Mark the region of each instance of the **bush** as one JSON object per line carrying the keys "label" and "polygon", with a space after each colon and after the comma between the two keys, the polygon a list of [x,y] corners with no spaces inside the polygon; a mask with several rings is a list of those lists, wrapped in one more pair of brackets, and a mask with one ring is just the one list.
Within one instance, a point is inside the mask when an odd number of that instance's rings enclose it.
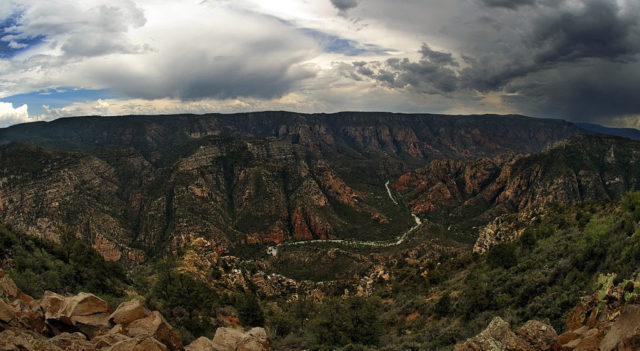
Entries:
{"label": "bush", "polygon": [[318,343],[328,345],[337,346],[350,344],[377,345],[382,331],[382,325],[379,320],[378,315],[379,302],[377,299],[358,297],[352,297],[344,300],[338,299],[333,299],[327,300],[321,308],[319,312],[310,323],[310,330],[315,336]]}
{"label": "bush", "polygon": [[76,237],[72,231],[63,227],[58,228],[60,243],[45,241],[18,231],[14,231],[0,223],[0,261],[11,262],[8,271],[20,289],[31,296],[38,298],[47,290],[63,294],[70,293],[77,293],[82,291],[116,299],[125,296],[124,290],[128,282],[124,269],[118,263],[105,261],[102,256],[89,245]]}
{"label": "bush", "polygon": [[265,320],[264,314],[258,300],[255,295],[250,293],[246,293],[238,298],[235,306],[238,312],[240,321],[244,326],[253,327],[264,326]]}
{"label": "bush", "polygon": [[448,315],[451,311],[451,298],[449,294],[450,293],[445,293],[438,301],[435,306],[434,312],[440,317]]}
{"label": "bush", "polygon": [[504,243],[496,246],[489,250],[487,257],[487,261],[491,267],[495,268],[500,267],[507,269],[514,266],[518,263],[516,251],[516,246],[512,243]]}
{"label": "bush", "polygon": [[171,264],[164,263],[158,268],[159,274],[158,279],[152,291],[149,299],[154,308],[157,308],[170,323],[175,326],[180,326],[189,333],[180,333],[187,343],[194,337],[205,336],[211,338],[215,329],[212,322],[219,299],[217,295],[208,285],[185,274],[174,272]]}

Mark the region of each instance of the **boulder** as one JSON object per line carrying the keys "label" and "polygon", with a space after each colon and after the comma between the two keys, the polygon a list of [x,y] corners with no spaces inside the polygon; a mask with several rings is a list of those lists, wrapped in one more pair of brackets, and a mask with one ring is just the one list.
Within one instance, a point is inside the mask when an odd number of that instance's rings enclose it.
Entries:
{"label": "boulder", "polygon": [[599,346],[601,351],[624,350],[640,350],[640,305],[629,305],[624,307],[620,315],[611,326],[603,338]]}
{"label": "boulder", "polygon": [[67,297],[48,291],[46,291],[39,305],[45,310],[45,319],[54,319],[67,321],[71,324],[71,317],[78,316],[86,316],[104,313],[110,314],[111,310],[106,302],[92,294],[86,293],[79,293],[78,295]]}
{"label": "boulder", "polygon": [[244,339],[239,343],[236,350],[239,351],[267,351],[271,350],[270,340],[269,340],[264,328],[253,328],[247,332]]}
{"label": "boulder", "polygon": [[158,311],[154,311],[144,318],[135,320],[125,327],[126,334],[133,337],[146,336],[150,336],[165,344],[170,351],[183,350],[182,342],[181,338],[167,322]]}
{"label": "boulder", "polygon": [[128,336],[110,331],[109,333],[101,335],[91,339],[91,343],[93,344],[95,348],[100,349],[109,347],[114,345],[120,342],[131,339]]}
{"label": "boulder", "polygon": [[[567,317],[567,331],[558,337],[554,347],[554,351],[579,351],[583,350],[620,351],[640,350],[640,305],[635,304],[635,299],[625,299],[625,287],[628,283],[612,286],[613,281],[611,277],[611,283],[606,285],[597,292],[591,296],[583,298]],[[634,286],[639,285],[636,280]]]}
{"label": "boulder", "polygon": [[25,304],[21,299],[17,299],[12,302],[10,306],[15,313],[17,319],[23,325],[29,329],[38,333],[44,333],[46,329],[44,314],[37,300],[32,301],[28,304]]}
{"label": "boulder", "polygon": [[244,332],[240,330],[232,328],[221,327],[217,329],[212,342],[215,351],[235,351],[238,344],[243,340],[244,336]]}
{"label": "boulder", "polygon": [[84,335],[80,333],[61,333],[48,340],[49,343],[58,347],[66,351],[83,351],[96,350],[94,346],[90,343]]}
{"label": "boulder", "polygon": [[61,295],[54,293],[50,291],[45,291],[44,295],[40,301],[40,305],[43,310],[45,314],[45,319],[57,319],[60,317],[60,313],[65,303],[65,297]]}
{"label": "boulder", "polygon": [[140,337],[136,338],[129,338],[126,340],[121,341],[107,348],[106,347],[106,351],[168,351],[169,349],[159,341],[152,337]]}
{"label": "boulder", "polygon": [[15,284],[8,274],[6,274],[4,270],[0,269],[0,293],[7,297],[12,301],[16,299],[20,299],[22,301],[27,304],[34,300],[28,295],[24,294]]}
{"label": "boulder", "polygon": [[111,327],[108,319],[111,313],[110,308],[106,302],[92,294],[84,293],[79,293],[78,295],[67,297],[48,291],[46,291],[40,303],[40,306],[44,312],[46,322],[54,332],[54,333],[80,331],[91,338],[107,332]]}
{"label": "boulder", "polygon": [[266,331],[262,328],[254,328],[245,333],[237,329],[229,328],[218,328],[212,342],[213,346],[213,350],[218,351],[270,351],[271,349],[270,341],[267,336]]}
{"label": "boulder", "polygon": [[16,315],[11,307],[4,302],[4,301],[0,299],[0,322],[8,324],[13,321],[17,319]]}
{"label": "boulder", "polygon": [[[22,329],[8,330],[10,329],[0,332],[0,350],[33,351],[63,351],[65,350],[53,344],[47,339],[38,334]],[[88,349],[87,351],[92,351],[92,349]]]}
{"label": "boulder", "polygon": [[561,345],[558,342],[554,347],[554,351],[586,351],[599,350],[599,346],[602,336],[598,329],[592,328],[594,329],[586,329],[583,334],[579,334],[579,337],[572,340],[565,344]]}
{"label": "boulder", "polygon": [[190,344],[184,347],[185,351],[216,351],[212,342],[212,341],[205,337],[199,337],[199,338],[195,340]]}
{"label": "boulder", "polygon": [[97,336],[107,333],[111,328],[108,318],[109,318],[109,313],[98,313],[93,315],[81,316],[72,316],[71,318],[72,324],[91,339]]}
{"label": "boulder", "polygon": [[464,344],[456,345],[454,349],[456,351],[550,351],[555,342],[556,332],[551,326],[535,321],[529,321],[515,333],[511,331],[509,323],[497,317],[492,320],[487,328],[482,332],[476,336],[467,340]]}
{"label": "boulder", "polygon": [[548,325],[538,321],[530,320],[523,325],[522,327],[515,331],[516,335],[525,341],[536,350],[551,350],[558,336],[554,328]]}
{"label": "boulder", "polygon": [[126,325],[136,320],[141,319],[147,317],[150,313],[139,300],[133,300],[121,303],[116,309],[109,317],[109,321],[114,324],[119,324]]}

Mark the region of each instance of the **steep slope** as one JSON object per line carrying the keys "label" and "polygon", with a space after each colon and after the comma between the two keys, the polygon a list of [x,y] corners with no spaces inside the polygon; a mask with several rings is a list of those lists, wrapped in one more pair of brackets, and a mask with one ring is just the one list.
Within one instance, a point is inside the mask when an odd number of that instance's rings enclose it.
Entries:
{"label": "steep slope", "polygon": [[[106,258],[113,260],[124,258],[136,261],[144,260],[145,253],[159,253],[166,247],[177,248],[197,237],[205,237],[223,250],[238,243],[279,242],[290,239],[356,238],[360,229],[371,227],[367,234],[374,237],[398,234],[410,221],[410,217],[399,208],[361,191],[354,190],[339,177],[327,162],[305,155],[297,146],[273,139],[229,139],[209,137],[200,140],[200,145],[192,154],[184,156],[169,169],[155,169],[139,155],[111,151],[100,156],[49,150],[26,144],[13,143],[0,147],[1,177],[3,186],[0,190],[0,214],[3,220],[33,234],[55,239],[58,225],[63,224],[82,234]],[[396,218],[393,224],[388,216]]]}
{"label": "steep slope", "polygon": [[274,137],[290,143],[304,145],[308,150],[319,151],[325,156],[337,153],[360,157],[387,156],[399,159],[491,156],[507,151],[531,152],[540,150],[549,143],[583,132],[579,127],[561,120],[537,119],[520,116],[447,116],[443,115],[346,112],[331,114],[303,114],[287,112],[258,112],[252,113],[222,115],[218,114],[202,115],[96,117],[65,118],[49,122],[41,122],[18,125],[0,130],[0,143],[15,141],[24,141],[47,147],[85,149],[101,146],[134,148],[153,164],[171,163],[189,141],[203,136],[250,137]]}
{"label": "steep slope", "polygon": [[203,237],[222,251],[242,243],[277,243],[285,240],[338,239],[380,240],[394,237],[411,226],[413,221],[408,212],[389,201],[383,183],[432,159],[493,156],[506,151],[526,152],[539,150],[547,144],[580,132],[578,128],[564,121],[535,119],[518,116],[463,116],[409,115],[382,113],[346,113],[309,115],[284,112],[264,112],[232,115],[205,115],[98,117],[69,118],[48,122],[19,125],[0,130],[0,219],[31,233],[54,239],[58,225],[66,225],[82,236],[110,260],[142,261],[151,256],[177,249],[197,237]]}
{"label": "steep slope", "polygon": [[556,144],[540,153],[525,155],[504,155],[492,159],[484,158],[470,161],[458,160],[436,160],[421,168],[400,177],[394,185],[402,200],[414,212],[430,218],[471,225],[485,222],[500,214],[534,208],[550,203],[569,203],[587,200],[618,199],[628,191],[640,187],[640,142],[632,140],[607,136],[587,135],[574,137]]}

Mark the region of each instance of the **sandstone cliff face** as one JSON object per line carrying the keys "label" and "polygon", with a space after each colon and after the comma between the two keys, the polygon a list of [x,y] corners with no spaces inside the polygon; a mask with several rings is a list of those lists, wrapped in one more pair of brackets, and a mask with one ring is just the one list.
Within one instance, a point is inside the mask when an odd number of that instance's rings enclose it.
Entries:
{"label": "sandstone cliff face", "polygon": [[[355,239],[363,232],[377,237],[394,236],[411,222],[411,217],[386,201],[385,181],[428,159],[447,157],[462,158],[497,154],[507,150],[534,151],[551,142],[580,132],[576,127],[565,122],[518,117],[409,115],[354,113],[327,115],[309,115],[280,112],[231,115],[62,119],[54,122],[15,126],[0,130],[0,219],[28,232],[55,240],[58,226],[65,225],[84,238],[107,259],[141,262],[149,256],[175,249],[191,238],[202,237],[225,249],[240,243],[277,243],[287,240],[330,239]],[[455,201],[461,195],[441,186],[442,193]],[[418,211],[434,205],[430,202],[415,202]],[[12,141],[26,141],[43,147],[7,143]],[[465,192],[475,192],[472,185]]]}
{"label": "sandstone cliff face", "polygon": [[90,117],[76,118],[66,118],[47,123],[43,122],[16,126],[0,130],[0,140],[4,143],[15,141],[27,141],[41,146],[81,150],[90,147],[109,147],[132,148],[145,157],[150,163],[169,165],[179,157],[179,149],[191,140],[209,136],[232,137],[275,137],[289,144],[300,144],[307,150],[317,151],[325,155],[338,153],[363,155],[372,154],[414,158],[425,158],[493,156],[506,151],[532,152],[540,150],[550,143],[583,132],[579,127],[560,120],[536,119],[519,116],[452,116],[419,114],[367,113],[345,112],[333,114],[316,114],[312,115],[286,112],[258,112],[244,114],[222,115],[128,116],[113,118]]}
{"label": "sandstone cliff face", "polygon": [[[497,215],[531,209],[551,203],[568,203],[587,200],[618,199],[628,191],[640,186],[640,143],[632,140],[601,136],[578,136],[557,144],[540,153],[527,155],[505,155],[492,159],[483,158],[471,161],[440,160],[432,162],[427,166],[402,176],[394,185],[401,198],[414,212],[429,217],[483,224]],[[497,228],[486,227],[486,232],[495,232]]]}
{"label": "sandstone cliff face", "polygon": [[[135,202],[131,204],[122,193],[124,187],[115,167],[97,157],[72,153],[59,153],[28,145],[12,144],[0,149],[0,185],[1,219],[18,227],[30,234],[57,241],[58,226],[64,224],[84,234],[94,247],[107,259],[116,260],[124,256],[135,258],[144,257],[141,252],[130,247],[132,235],[132,228],[127,222],[128,215],[135,210]],[[137,181],[143,182],[149,177],[144,160],[129,154],[119,160],[139,174]]]}
{"label": "sandstone cliff face", "polygon": [[[3,161],[0,170],[0,218],[28,232],[55,240],[58,226],[64,224],[88,240],[106,259],[138,261],[145,260],[145,254],[162,247],[177,248],[193,238],[202,237],[216,242],[219,247],[227,248],[238,243],[277,243],[288,240],[344,238],[354,232],[348,220],[331,205],[332,201],[348,208],[373,224],[388,223],[387,216],[375,207],[365,194],[346,184],[328,162],[309,157],[298,146],[272,139],[229,140],[212,139],[204,141],[190,154],[184,156],[170,169],[156,169],[138,155],[109,155],[116,160],[105,160],[96,156],[47,150],[29,145],[11,144],[0,150]],[[25,172],[24,165],[31,162],[32,171]]]}

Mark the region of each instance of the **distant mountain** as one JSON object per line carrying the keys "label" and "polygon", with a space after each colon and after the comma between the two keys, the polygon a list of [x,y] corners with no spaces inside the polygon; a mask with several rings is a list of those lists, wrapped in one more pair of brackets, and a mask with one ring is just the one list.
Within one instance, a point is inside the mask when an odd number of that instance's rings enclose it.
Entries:
{"label": "distant mountain", "polygon": [[330,238],[372,240],[394,237],[412,225],[411,215],[388,199],[384,183],[434,159],[469,159],[483,156],[492,157],[505,152],[535,152],[554,142],[581,132],[579,128],[565,121],[514,116],[456,116],[350,112],[312,115],[283,112],[262,112],[230,115],[200,115],[100,117],[81,117],[13,126],[0,130],[0,219],[31,233],[53,238],[59,225],[64,224],[80,234],[108,259],[141,261],[150,256],[176,249],[198,237],[206,238],[221,251],[240,243],[276,243],[286,240],[326,239]]}
{"label": "distant mountain", "polygon": [[64,118],[49,122],[40,122],[10,126],[0,130],[0,143],[23,141],[41,146],[67,150],[82,150],[99,147],[133,148],[153,164],[165,166],[171,163],[196,140],[205,136],[275,138],[293,144],[300,144],[310,151],[317,151],[326,156],[336,153],[359,158],[380,157],[384,156],[405,160],[491,156],[507,151],[531,152],[541,150],[551,141],[556,141],[568,136],[582,133],[581,129],[563,120],[539,119],[513,115],[506,116],[488,115],[454,116],[423,114],[405,114],[366,112],[344,112],[332,114],[303,114],[288,112],[258,112],[237,114],[99,117],[82,117]]}
{"label": "distant mountain", "polygon": [[602,126],[597,124],[585,123],[574,123],[578,126],[590,132],[600,134],[617,136],[624,137],[636,140],[640,140],[640,130],[632,128],[613,128]]}

